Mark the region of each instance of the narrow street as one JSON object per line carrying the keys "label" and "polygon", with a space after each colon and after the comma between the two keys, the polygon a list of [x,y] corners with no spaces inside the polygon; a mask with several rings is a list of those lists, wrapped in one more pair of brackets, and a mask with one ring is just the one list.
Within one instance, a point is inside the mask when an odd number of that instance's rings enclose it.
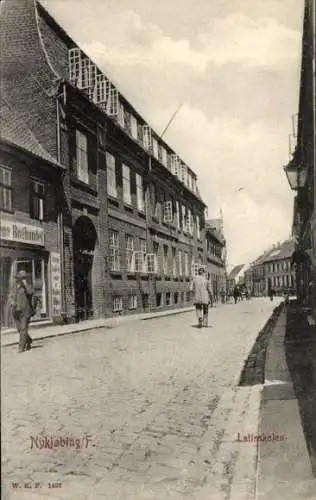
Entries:
{"label": "narrow street", "polygon": [[4,499],[67,499],[153,499],[186,498],[200,500],[241,498],[247,500],[254,497],[256,452],[254,444],[238,442],[238,437],[258,430],[259,387],[237,387],[241,370],[259,332],[279,302],[261,298],[217,307],[210,311],[210,327],[200,330],[194,327],[196,320],[193,312],[146,321],[140,320],[111,329],[100,329],[81,334],[37,342],[31,351],[21,354],[14,348],[2,349],[3,475],[6,479]]}

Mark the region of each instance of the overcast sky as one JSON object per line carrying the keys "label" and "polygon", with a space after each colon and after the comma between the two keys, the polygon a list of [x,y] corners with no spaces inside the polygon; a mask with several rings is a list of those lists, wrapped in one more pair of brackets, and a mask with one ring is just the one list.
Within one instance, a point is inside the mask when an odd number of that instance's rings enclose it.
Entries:
{"label": "overcast sky", "polygon": [[291,115],[297,112],[298,98],[303,0],[52,0],[51,0],[42,0],[43,4],[63,27],[100,67],[157,132],[161,133],[173,112],[180,103],[184,104],[164,138],[197,174],[200,192],[209,209],[209,217],[218,217],[222,207],[224,218],[224,229],[228,244],[228,260],[230,265],[249,262],[273,243],[287,238],[290,233],[293,197],[282,168],[289,160],[288,135],[292,130]]}

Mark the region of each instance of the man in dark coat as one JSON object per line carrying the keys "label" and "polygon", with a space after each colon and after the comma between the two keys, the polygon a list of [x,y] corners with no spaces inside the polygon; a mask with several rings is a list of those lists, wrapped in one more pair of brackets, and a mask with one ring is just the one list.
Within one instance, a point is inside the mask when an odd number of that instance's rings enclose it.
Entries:
{"label": "man in dark coat", "polygon": [[32,302],[33,302],[33,286],[27,282],[27,273],[21,269],[16,276],[16,283],[15,288],[11,296],[10,303],[13,317],[16,323],[17,330],[19,334],[19,353],[31,349],[32,339],[28,333],[28,328],[30,320],[34,313]]}

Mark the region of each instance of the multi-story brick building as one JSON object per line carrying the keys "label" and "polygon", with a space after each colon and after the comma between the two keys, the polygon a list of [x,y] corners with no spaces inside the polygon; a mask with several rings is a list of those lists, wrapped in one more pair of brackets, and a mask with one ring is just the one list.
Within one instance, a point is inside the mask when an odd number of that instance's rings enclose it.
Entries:
{"label": "multi-story brick building", "polygon": [[274,248],[265,256],[264,261],[265,291],[267,295],[272,288],[277,294],[295,293],[295,280],[292,271],[292,257],[294,249],[294,240],[288,240]]}
{"label": "multi-story brick building", "polygon": [[226,292],[226,280],[227,276],[226,271],[226,242],[223,234],[222,219],[216,219],[210,220],[210,219],[206,221],[205,229],[206,251],[206,260],[207,272],[209,273],[212,284],[214,297],[217,302],[223,289]]}
{"label": "multi-story brick building", "polygon": [[117,313],[183,305],[190,300],[189,287],[190,276],[198,263],[206,264],[205,243],[205,207],[197,187],[197,176],[166,142],[162,140],[105,75],[56,22],[39,2],[31,0],[7,0],[0,3],[0,14],[2,27],[0,65],[3,98],[16,110],[18,122],[23,119],[38,142],[57,163],[66,166],[62,176],[63,208],[60,218],[60,236],[58,240],[63,288],[62,314],[69,319],[81,319]]}
{"label": "multi-story brick building", "polygon": [[1,328],[13,326],[8,304],[8,297],[14,286],[16,273],[23,269],[31,276],[37,298],[37,311],[32,321],[53,318],[59,321],[62,312],[61,293],[62,285],[61,281],[59,244],[60,230],[60,217],[63,201],[61,194],[61,179],[64,169],[39,143],[26,125],[4,99],[0,97],[0,158],[0,221],[1,237],[0,260],[0,286]]}

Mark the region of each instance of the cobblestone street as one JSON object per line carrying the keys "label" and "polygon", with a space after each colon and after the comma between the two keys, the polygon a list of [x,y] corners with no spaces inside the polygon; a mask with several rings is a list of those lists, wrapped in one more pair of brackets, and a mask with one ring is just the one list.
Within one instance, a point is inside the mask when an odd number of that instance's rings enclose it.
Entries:
{"label": "cobblestone street", "polygon": [[145,321],[140,320],[111,329],[100,329],[82,334],[36,342],[31,351],[18,355],[16,348],[2,349],[3,474],[5,499],[131,499],[154,500],[174,498],[203,499],[252,499],[254,494],[256,451],[254,445],[237,442],[237,436],[257,431],[260,387],[237,387],[241,370],[259,331],[265,324],[277,303],[263,299],[216,307],[210,311],[210,327],[200,330],[194,327],[196,320],[193,312]]}

